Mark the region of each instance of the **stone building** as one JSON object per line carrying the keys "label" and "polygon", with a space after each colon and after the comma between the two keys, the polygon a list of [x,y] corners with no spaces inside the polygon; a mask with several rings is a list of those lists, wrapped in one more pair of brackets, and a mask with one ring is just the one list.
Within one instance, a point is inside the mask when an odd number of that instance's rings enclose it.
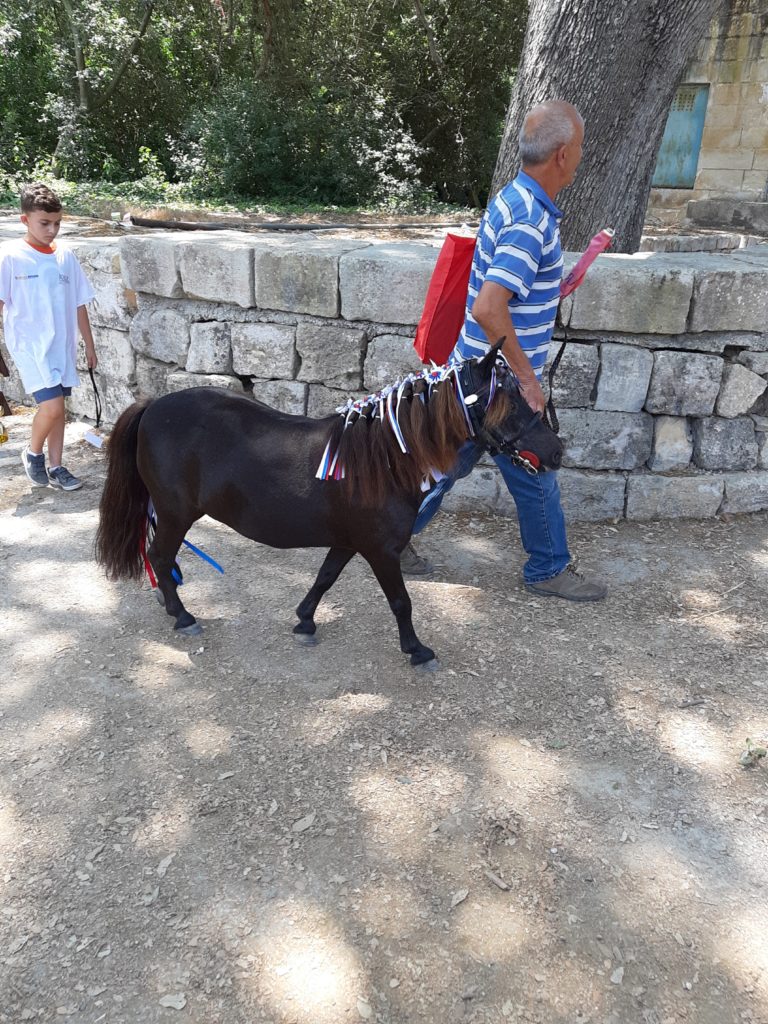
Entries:
{"label": "stone building", "polygon": [[676,224],[688,216],[695,225],[718,227],[733,227],[768,235],[768,0],[727,0],[719,16],[714,20],[688,68],[670,112],[654,176],[648,214],[650,223]]}

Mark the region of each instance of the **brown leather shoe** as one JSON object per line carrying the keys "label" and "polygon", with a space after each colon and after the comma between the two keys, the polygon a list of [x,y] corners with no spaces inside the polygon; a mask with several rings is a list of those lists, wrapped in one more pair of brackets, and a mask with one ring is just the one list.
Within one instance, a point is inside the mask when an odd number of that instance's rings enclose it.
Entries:
{"label": "brown leather shoe", "polygon": [[571,563],[559,574],[551,579],[526,585],[530,592],[544,596],[555,596],[567,600],[579,602],[603,601],[607,594],[607,588],[605,584],[587,579],[579,572],[575,564]]}
{"label": "brown leather shoe", "polygon": [[431,575],[434,571],[434,566],[429,560],[419,555],[410,541],[406,546],[401,554],[400,559],[401,570],[403,575],[416,576],[424,576]]}

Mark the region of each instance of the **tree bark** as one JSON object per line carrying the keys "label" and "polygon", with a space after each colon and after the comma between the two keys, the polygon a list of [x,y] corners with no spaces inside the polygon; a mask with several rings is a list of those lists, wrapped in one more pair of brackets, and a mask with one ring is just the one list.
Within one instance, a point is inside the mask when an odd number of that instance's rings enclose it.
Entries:
{"label": "tree bark", "polygon": [[635,252],[639,245],[655,163],[670,106],[688,62],[723,0],[531,0],[524,50],[508,112],[492,186],[493,194],[515,175],[518,165],[518,134],[527,110],[545,99],[561,98],[575,104],[585,119],[584,156],[574,184],[559,196],[565,211],[562,227],[563,246],[580,251],[599,228],[612,225],[616,231],[613,251]]}
{"label": "tree bark", "polygon": [[156,0],[145,0],[145,8],[141,23],[121,62],[115,71],[111,80],[96,100],[91,101],[90,113],[96,111],[105,105],[114,93],[123,76],[129,67],[133,57],[139,48],[150,23],[154,10]]}
{"label": "tree bark", "polygon": [[89,97],[86,66],[83,48],[80,36],[80,28],[72,7],[68,0],[62,0],[68,18],[72,36],[79,100],[79,110],[88,112],[89,107]]}
{"label": "tree bark", "polygon": [[444,63],[440,53],[435,34],[421,4],[421,0],[413,0],[413,3],[417,20],[425,34],[432,63],[441,75],[444,70]]}

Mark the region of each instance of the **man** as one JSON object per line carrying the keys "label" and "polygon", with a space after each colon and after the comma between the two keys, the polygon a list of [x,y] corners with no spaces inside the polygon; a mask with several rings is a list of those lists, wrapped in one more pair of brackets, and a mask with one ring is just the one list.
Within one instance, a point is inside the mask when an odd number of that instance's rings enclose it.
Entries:
{"label": "man", "polygon": [[[526,117],[519,138],[522,171],[490,203],[480,225],[470,278],[465,323],[453,354],[460,358],[476,357],[489,349],[489,342],[504,337],[502,352],[517,377],[522,395],[534,410],[544,411],[545,399],[540,382],[554,327],[563,267],[559,230],[562,214],[553,201],[559,192],[573,182],[582,154],[584,127],[582,117],[573,105],[555,99],[536,106]],[[523,578],[530,592],[575,601],[600,601],[608,591],[602,583],[585,579],[574,567],[568,547],[557,474],[549,472],[531,476],[504,455],[495,455],[495,461],[516,504],[522,543],[528,555]],[[455,469],[426,495],[412,532],[417,535],[437,513],[443,497],[457,480],[469,474],[482,454],[482,449],[470,440],[462,447]],[[402,556],[403,571],[415,575],[430,573],[432,567],[408,545]]]}

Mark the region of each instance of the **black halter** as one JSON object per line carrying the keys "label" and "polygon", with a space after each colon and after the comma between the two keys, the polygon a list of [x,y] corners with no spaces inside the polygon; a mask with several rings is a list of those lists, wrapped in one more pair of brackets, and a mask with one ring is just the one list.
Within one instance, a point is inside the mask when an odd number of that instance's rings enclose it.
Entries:
{"label": "black halter", "polygon": [[[516,384],[512,385],[517,397],[518,406],[528,410],[529,414],[513,437],[504,437],[496,427],[488,428],[485,424],[485,418],[490,402],[490,383],[476,380],[479,361],[471,359],[462,363],[459,373],[464,402],[474,433],[474,440],[492,455],[504,454],[531,475],[537,475],[538,469],[521,453],[517,443],[542,416],[530,408],[522,397]],[[514,381],[505,360],[498,359],[495,366],[499,388],[503,388],[505,381]]]}

